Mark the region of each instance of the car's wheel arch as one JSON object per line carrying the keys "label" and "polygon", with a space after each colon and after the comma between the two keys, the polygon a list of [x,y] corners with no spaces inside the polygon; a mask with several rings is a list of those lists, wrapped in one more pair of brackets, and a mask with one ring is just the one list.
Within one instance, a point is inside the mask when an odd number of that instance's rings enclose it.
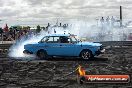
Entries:
{"label": "car's wheel arch", "polygon": [[47,54],[46,50],[42,49],[38,49],[40,50],[37,50],[36,55],[41,51],[45,52]]}
{"label": "car's wheel arch", "polygon": [[48,55],[46,51],[47,50],[41,49],[36,52],[37,59],[43,60],[44,59],[48,59]]}

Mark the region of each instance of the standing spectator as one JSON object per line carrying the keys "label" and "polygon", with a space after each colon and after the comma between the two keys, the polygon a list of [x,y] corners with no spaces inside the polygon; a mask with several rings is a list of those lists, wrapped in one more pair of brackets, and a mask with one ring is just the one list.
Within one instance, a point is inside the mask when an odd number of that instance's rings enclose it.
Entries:
{"label": "standing spectator", "polygon": [[3,40],[3,33],[2,35],[3,31],[3,30],[0,26],[0,41]]}
{"label": "standing spectator", "polygon": [[100,22],[103,23],[104,23],[104,17],[101,17]]}
{"label": "standing spectator", "polygon": [[0,34],[4,33],[3,32],[3,30],[0,26]]}
{"label": "standing spectator", "polygon": [[103,30],[104,28],[104,18],[103,16],[100,20],[101,26]]}
{"label": "standing spectator", "polygon": [[114,25],[116,20],[115,19],[112,15],[111,22],[111,26],[114,27],[116,25]]}
{"label": "standing spectator", "polygon": [[106,19],[107,26],[111,25],[110,24],[110,20],[109,15]]}
{"label": "standing spectator", "polygon": [[7,24],[6,25],[4,28],[4,32],[8,32],[9,30]]}
{"label": "standing spectator", "polygon": [[36,31],[36,33],[39,33],[41,30],[40,26],[38,24]]}

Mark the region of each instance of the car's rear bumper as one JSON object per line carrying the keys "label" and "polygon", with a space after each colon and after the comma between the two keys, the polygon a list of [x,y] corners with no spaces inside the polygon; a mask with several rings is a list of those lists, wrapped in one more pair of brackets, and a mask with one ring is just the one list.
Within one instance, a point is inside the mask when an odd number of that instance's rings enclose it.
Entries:
{"label": "car's rear bumper", "polygon": [[34,53],[27,50],[24,50],[23,53],[26,54],[32,54]]}

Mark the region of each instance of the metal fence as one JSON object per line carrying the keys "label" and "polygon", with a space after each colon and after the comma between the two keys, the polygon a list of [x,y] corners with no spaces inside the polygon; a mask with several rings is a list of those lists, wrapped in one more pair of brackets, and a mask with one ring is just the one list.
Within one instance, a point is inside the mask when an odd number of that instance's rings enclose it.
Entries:
{"label": "metal fence", "polygon": [[15,41],[0,41],[0,44],[11,44],[15,43]]}

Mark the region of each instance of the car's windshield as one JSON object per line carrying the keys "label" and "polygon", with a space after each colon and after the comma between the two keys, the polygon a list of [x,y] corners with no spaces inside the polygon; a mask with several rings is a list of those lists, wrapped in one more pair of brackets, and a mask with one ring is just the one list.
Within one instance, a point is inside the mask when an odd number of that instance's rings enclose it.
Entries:
{"label": "car's windshield", "polygon": [[78,41],[76,37],[77,36],[70,36],[72,42],[75,43]]}

